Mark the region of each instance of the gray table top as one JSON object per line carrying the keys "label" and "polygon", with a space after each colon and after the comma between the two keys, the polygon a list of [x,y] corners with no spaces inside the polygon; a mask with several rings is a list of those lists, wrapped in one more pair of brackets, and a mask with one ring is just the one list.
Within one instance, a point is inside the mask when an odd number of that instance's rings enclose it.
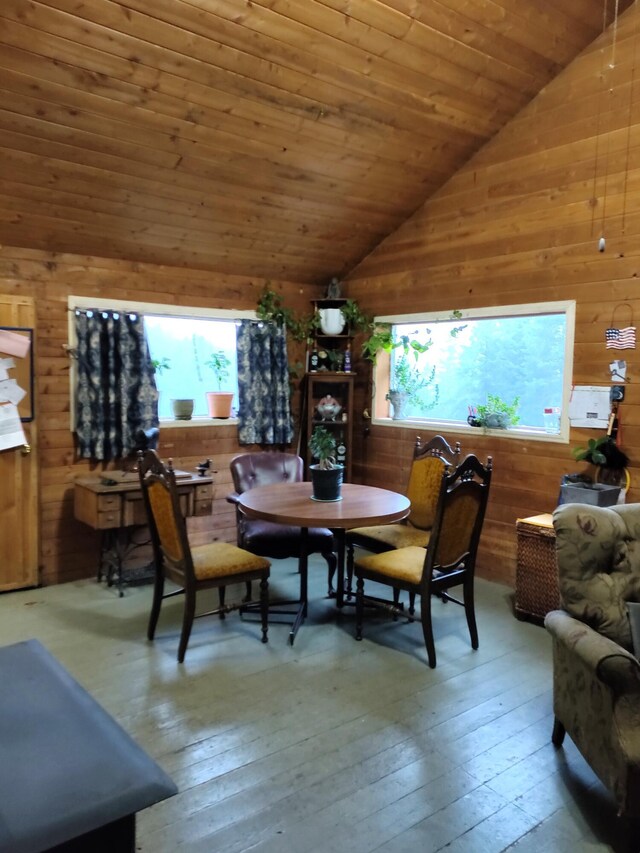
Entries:
{"label": "gray table top", "polygon": [[0,853],[37,853],[132,814],[176,793],[177,789],[170,777],[159,767],[38,641],[30,640],[0,648]]}

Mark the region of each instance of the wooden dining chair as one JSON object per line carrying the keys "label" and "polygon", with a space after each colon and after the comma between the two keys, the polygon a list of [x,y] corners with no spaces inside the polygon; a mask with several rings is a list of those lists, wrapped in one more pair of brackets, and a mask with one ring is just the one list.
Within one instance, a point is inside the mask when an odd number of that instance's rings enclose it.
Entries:
{"label": "wooden dining chair", "polygon": [[397,524],[378,525],[353,529],[347,532],[346,538],[347,554],[347,579],[346,590],[348,598],[351,593],[355,546],[375,554],[412,545],[426,547],[434,520],[443,472],[447,465],[452,466],[457,464],[461,451],[460,442],[456,442],[454,449],[441,435],[436,435],[424,446],[419,435],[414,445],[413,458],[406,494],[411,502],[411,509],[408,518]]}
{"label": "wooden dining chair", "polygon": [[[464,607],[473,650],[479,648],[474,602],[474,580],[476,556],[486,508],[492,471],[492,460],[489,456],[486,467],[473,455],[469,455],[454,471],[447,466],[442,473],[435,517],[426,549],[418,545],[412,545],[357,559],[354,565],[356,580],[356,639],[361,640],[365,604],[383,608],[395,616],[404,615],[412,622],[420,619],[430,667],[436,667],[436,655],[432,625],[431,602],[432,596],[437,596],[446,602],[451,601]],[[364,580],[392,586],[395,600],[391,602],[364,594]],[[398,601],[399,590],[406,590],[411,595],[420,597],[420,615],[415,617],[412,609],[407,613]],[[450,595],[449,589],[462,585],[462,600]]]}
{"label": "wooden dining chair", "polygon": [[[230,605],[225,604],[225,591],[227,584],[256,581],[260,582],[260,607],[263,644],[267,642],[268,622],[268,583],[270,564],[268,560],[225,542],[218,542],[192,547],[189,543],[185,520],[181,511],[179,495],[171,459],[166,468],[154,450],[139,453],[138,472],[152,540],[155,565],[155,577],[152,607],[148,627],[148,639],[153,640],[163,600],[181,594],[185,597],[182,629],[177,656],[179,662],[183,662],[194,618],[209,615],[219,615],[222,620],[227,613],[244,606],[246,602]],[[200,590],[218,588],[219,608],[196,614],[196,595]],[[178,590],[164,593],[165,577],[179,586]]]}

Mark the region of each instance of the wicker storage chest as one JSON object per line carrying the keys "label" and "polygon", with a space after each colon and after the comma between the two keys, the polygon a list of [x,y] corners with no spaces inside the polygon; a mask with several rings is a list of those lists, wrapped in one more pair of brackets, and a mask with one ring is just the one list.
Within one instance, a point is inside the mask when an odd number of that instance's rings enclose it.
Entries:
{"label": "wicker storage chest", "polygon": [[541,622],[549,611],[560,608],[555,551],[555,532],[553,527],[551,514],[543,514],[523,519],[518,519],[516,524],[517,534],[517,556],[515,602],[515,611],[518,618],[528,617]]}

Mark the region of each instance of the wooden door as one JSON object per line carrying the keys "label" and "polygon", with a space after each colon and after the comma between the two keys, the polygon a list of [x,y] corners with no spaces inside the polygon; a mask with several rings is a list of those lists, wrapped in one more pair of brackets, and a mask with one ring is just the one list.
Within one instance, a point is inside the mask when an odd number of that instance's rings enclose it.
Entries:
{"label": "wooden door", "polygon": [[[37,413],[33,396],[34,389],[30,386],[27,397],[20,407],[22,415],[33,406],[34,421],[23,423],[27,446],[0,450],[0,591],[36,586],[38,582],[39,536],[38,501],[38,474],[36,417]],[[35,330],[35,309],[33,299],[0,295],[0,327],[8,327]],[[15,378],[22,388],[26,383],[23,377],[30,376],[30,371],[21,359],[14,357],[16,368],[9,370],[9,378]],[[33,364],[33,350],[30,350],[28,365]],[[8,358],[7,354],[0,351],[0,358]]]}

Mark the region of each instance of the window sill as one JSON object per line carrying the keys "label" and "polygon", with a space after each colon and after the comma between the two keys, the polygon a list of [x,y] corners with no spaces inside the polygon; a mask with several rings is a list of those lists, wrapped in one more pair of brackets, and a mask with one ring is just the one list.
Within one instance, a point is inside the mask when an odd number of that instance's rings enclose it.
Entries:
{"label": "window sill", "polygon": [[224,419],[215,419],[205,416],[197,416],[187,420],[179,420],[168,418],[160,418],[160,429],[204,427],[215,427],[213,428],[235,425],[239,422],[237,417],[232,417]]}
{"label": "window sill", "polygon": [[521,428],[517,427],[506,429],[484,429],[480,427],[473,427],[464,422],[440,421],[432,421],[415,418],[400,420],[389,418],[372,418],[371,424],[377,426],[396,428],[429,430],[439,432],[449,432],[485,435],[511,439],[569,444],[568,427],[566,433],[553,434],[545,432],[543,428]]}

